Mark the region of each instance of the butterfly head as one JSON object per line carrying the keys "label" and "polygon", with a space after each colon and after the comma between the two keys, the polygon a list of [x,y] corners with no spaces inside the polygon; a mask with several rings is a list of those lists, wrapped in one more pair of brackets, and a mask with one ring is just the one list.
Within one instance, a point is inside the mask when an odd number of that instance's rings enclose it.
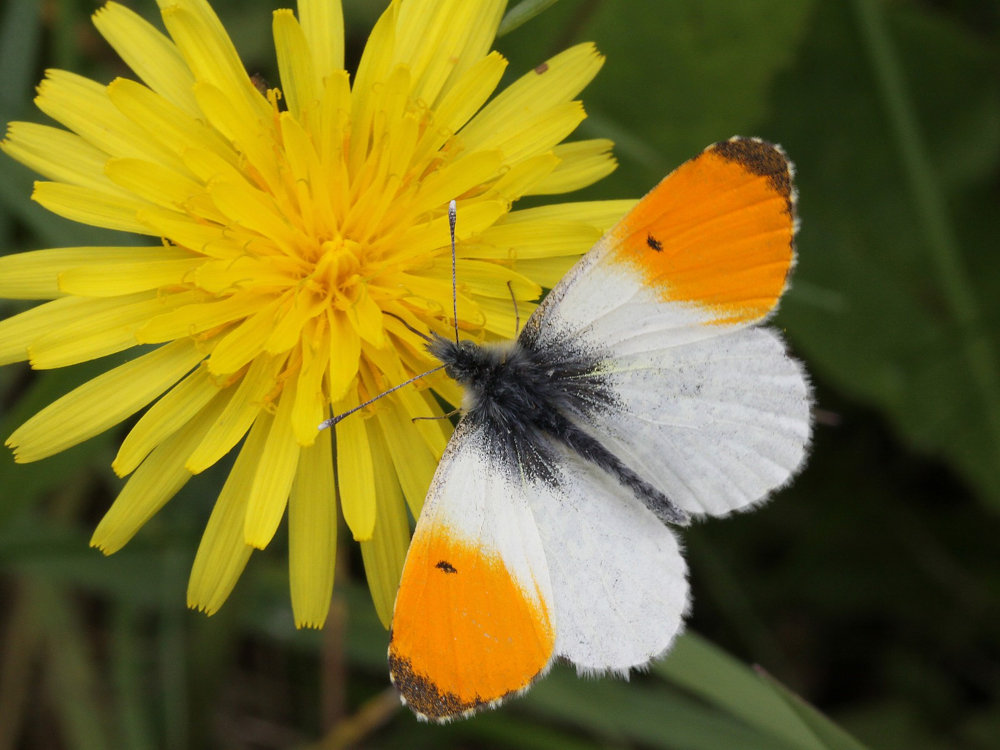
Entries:
{"label": "butterfly head", "polygon": [[484,362],[484,349],[471,340],[454,341],[433,333],[432,337],[427,346],[428,351],[444,365],[446,374],[458,383],[466,386],[470,385],[479,379],[483,370]]}

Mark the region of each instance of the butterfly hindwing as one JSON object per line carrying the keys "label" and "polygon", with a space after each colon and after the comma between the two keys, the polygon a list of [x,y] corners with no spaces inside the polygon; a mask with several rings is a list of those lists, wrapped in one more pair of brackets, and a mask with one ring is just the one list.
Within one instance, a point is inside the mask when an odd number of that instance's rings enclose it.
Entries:
{"label": "butterfly hindwing", "polygon": [[539,534],[530,510],[524,485],[496,449],[487,430],[466,420],[459,425],[438,468],[409,549],[395,606],[389,653],[390,675],[405,701],[417,714],[439,721],[458,717],[499,701],[528,687],[548,667],[555,650],[555,616],[547,567]]}
{"label": "butterfly hindwing", "polygon": [[640,666],[666,651],[680,630],[688,605],[686,566],[674,533],[633,495],[624,491],[616,479],[567,448],[555,445],[559,484],[532,493],[531,505],[547,557],[557,619],[556,653],[585,673],[602,672],[623,673]]}
{"label": "butterfly hindwing", "polygon": [[458,428],[434,482],[409,551],[394,614],[389,660],[392,679],[411,708],[426,718],[442,721],[471,713],[527,688],[547,667],[554,656],[564,657],[583,672],[623,672],[644,665],[667,649],[680,630],[688,599],[686,567],[674,534],[635,497],[624,493],[614,477],[547,436],[540,436],[535,444],[546,460],[545,478],[523,471],[507,454],[499,465],[492,460],[488,431],[464,421]]}
{"label": "butterfly hindwing", "polygon": [[615,409],[588,409],[581,417],[585,424],[613,453],[628,457],[628,465],[665,494],[679,508],[693,514],[723,515],[756,503],[787,482],[804,460],[810,438],[810,391],[800,365],[787,355],[779,336],[766,328],[743,328],[681,346],[649,349],[614,355],[601,380],[616,399]]}

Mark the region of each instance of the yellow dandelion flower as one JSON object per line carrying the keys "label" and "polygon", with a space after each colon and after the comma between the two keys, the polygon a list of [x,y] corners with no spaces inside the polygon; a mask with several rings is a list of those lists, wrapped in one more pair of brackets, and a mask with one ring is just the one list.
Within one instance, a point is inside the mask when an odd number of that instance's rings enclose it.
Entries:
{"label": "yellow dandelion flower", "polygon": [[267,546],[288,510],[291,603],[299,626],[320,626],[325,620],[333,585],[337,504],[362,553],[375,607],[387,623],[409,535],[406,507],[416,516],[451,428],[447,420],[411,420],[443,413],[430,388],[454,403],[459,395],[444,377],[400,390],[328,432],[316,425],[432,365],[420,339],[406,328],[447,332],[452,298],[447,203],[457,197],[460,217],[457,256],[459,326],[471,338],[514,334],[514,295],[521,315],[627,207],[623,202],[565,204],[511,211],[521,196],[564,192],[590,184],[615,168],[608,140],[563,141],[586,116],[576,96],[601,67],[602,59],[589,43],[572,47],[529,72],[491,99],[507,62],[490,48],[505,6],[504,0],[399,0],[391,3],[373,30],[352,82],[344,67],[342,11],[338,0],[305,0],[272,16],[281,88],[261,93],[248,76],[227,33],[206,0],[159,0],[166,35],[120,4],[109,2],[93,16],[99,31],[137,75],[103,85],[65,71],[50,70],[38,88],[37,107],[65,128],[12,122],[1,148],[48,179],[36,183],[33,198],[52,212],[79,222],[159,238],[158,246],[47,248],[0,258],[0,297],[50,300],[0,323],[0,364],[26,360],[36,369],[60,367],[143,346],[137,355],[65,395],[26,421],[6,440],[20,462],[39,460],[81,442],[146,409],[122,442],[112,468],[128,480],[94,533],[92,544],[109,554],[121,548],[188,480],[239,447],[236,460],[213,509],[194,561],[187,603],[210,614],[222,606],[254,550]]}

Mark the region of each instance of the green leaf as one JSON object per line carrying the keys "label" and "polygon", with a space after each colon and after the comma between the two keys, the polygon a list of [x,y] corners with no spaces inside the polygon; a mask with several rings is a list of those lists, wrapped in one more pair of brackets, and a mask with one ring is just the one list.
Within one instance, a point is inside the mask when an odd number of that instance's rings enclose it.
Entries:
{"label": "green leaf", "polygon": [[785,701],[786,705],[793,710],[805,726],[809,728],[820,742],[819,746],[831,750],[867,750],[864,746],[815,709],[761,670],[762,677],[773,689],[775,694]]}
{"label": "green leaf", "polygon": [[654,672],[761,731],[764,735],[785,746],[807,750],[862,750],[861,745],[852,740],[853,745],[833,744],[833,738],[847,735],[807,704],[771,678],[765,680],[756,672],[695,634],[689,632],[680,637],[668,657],[652,667]]}
{"label": "green leaf", "polygon": [[796,747],[766,734],[732,716],[721,712],[668,688],[660,681],[644,679],[637,675],[630,682],[610,677],[591,680],[577,676],[574,669],[559,666],[533,687],[523,699],[512,704],[511,710],[526,710],[544,721],[568,724],[615,743],[640,743],[646,747],[693,750],[717,750],[721,748],[740,748],[744,750],[792,750]]}

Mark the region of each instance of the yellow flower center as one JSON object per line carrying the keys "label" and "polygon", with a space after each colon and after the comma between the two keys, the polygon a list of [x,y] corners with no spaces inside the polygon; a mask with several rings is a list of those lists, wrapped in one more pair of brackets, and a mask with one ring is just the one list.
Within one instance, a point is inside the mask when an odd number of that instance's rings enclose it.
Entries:
{"label": "yellow flower center", "polygon": [[360,244],[352,240],[339,237],[320,243],[320,254],[310,278],[318,282],[331,304],[339,310],[347,310],[356,304],[362,292],[363,281],[360,258],[364,251]]}

